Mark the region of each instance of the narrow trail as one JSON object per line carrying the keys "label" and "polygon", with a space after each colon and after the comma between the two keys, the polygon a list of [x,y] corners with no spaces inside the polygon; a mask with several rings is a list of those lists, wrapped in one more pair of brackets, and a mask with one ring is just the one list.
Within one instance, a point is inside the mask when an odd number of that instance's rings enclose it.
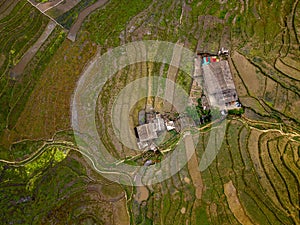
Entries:
{"label": "narrow trail", "polygon": [[[0,162],[3,162],[8,164],[12,164],[15,166],[21,166],[31,162],[33,160],[41,154],[49,147],[51,146],[64,147],[70,150],[73,150],[79,152],[88,158],[92,163],[92,164],[96,171],[101,172],[115,174],[119,174],[121,173],[110,171],[102,171],[97,168],[94,163],[92,159],[85,153],[78,149],[76,145],[72,142],[64,141],[55,141],[51,139],[47,141],[39,148],[27,158],[20,161],[12,161],[1,159],[0,158]],[[297,141],[292,138],[299,137],[300,137],[300,134],[293,132],[291,133],[285,132],[281,129],[277,129],[273,128],[269,129],[260,129],[248,123],[247,122],[247,121],[257,125],[265,125],[263,124],[277,125],[281,127],[281,123],[268,122],[264,121],[256,121],[248,119],[244,117],[240,118],[235,118],[232,120],[236,120],[246,125],[249,129],[253,129],[264,133],[271,132],[278,132],[283,136],[288,136],[290,140]],[[217,123],[223,120],[224,119],[220,119],[212,122],[202,127],[196,129],[200,131],[206,130],[205,132],[209,132],[212,129],[218,129],[217,125],[212,127],[212,125]],[[125,159],[121,159],[113,164],[118,165],[125,161]],[[171,151],[171,149],[167,149],[161,152],[165,153]],[[141,154],[137,155],[131,158],[134,159],[140,157]],[[15,144],[19,142],[15,142],[14,144]],[[211,128],[209,129],[207,130],[207,128]]]}
{"label": "narrow trail", "polygon": [[37,7],[37,5],[35,5],[29,0],[26,1],[29,3],[38,10],[44,15],[47,17],[59,26],[65,31],[65,28],[53,18],[52,17],[48,15]]}

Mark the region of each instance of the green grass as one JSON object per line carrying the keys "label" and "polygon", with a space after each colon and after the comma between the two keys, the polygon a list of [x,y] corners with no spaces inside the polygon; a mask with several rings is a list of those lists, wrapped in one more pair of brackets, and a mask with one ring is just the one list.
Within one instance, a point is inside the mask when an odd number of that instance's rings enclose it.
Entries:
{"label": "green grass", "polygon": [[97,1],[95,0],[84,0],[86,1],[81,1],[77,4],[73,8],[62,15],[56,18],[57,22],[59,23],[67,29],[70,29],[72,25],[76,20],[80,12],[85,8],[95,3]]}
{"label": "green grass", "polygon": [[24,77],[21,83],[16,83],[11,91],[12,91],[9,105],[11,106],[10,111],[8,117],[8,126],[10,129],[13,128],[17,121],[17,120],[25,106],[26,102],[38,81],[40,76],[47,66],[50,61],[52,57],[65,39],[65,33],[59,28],[55,28],[49,40],[49,43],[46,43],[42,51],[38,51],[34,57],[32,61],[37,63],[35,65],[29,64],[25,70],[23,75]]}
{"label": "green grass", "polygon": [[127,24],[127,21],[135,15],[150,5],[151,1],[149,0],[142,1],[136,0],[129,1],[123,0],[111,0],[105,8],[98,10],[90,15],[88,21],[84,24],[85,28],[84,29],[88,31],[91,35],[91,39],[97,43],[101,45],[117,46],[119,43],[119,33],[124,29]]}
{"label": "green grass", "polygon": [[1,89],[0,94],[0,103],[2,107],[0,109],[0,134],[6,125],[6,118],[13,104],[11,98],[11,96],[17,91],[12,87],[17,86],[13,84],[14,82],[9,79],[10,75],[9,76],[10,71],[9,70],[19,61],[21,57],[38,38],[41,34],[47,23],[49,19],[45,17],[37,10],[31,6],[28,2],[23,0],[18,3],[14,9],[8,16],[3,18],[0,22],[0,42],[2,43],[0,47],[1,54],[5,55],[5,60],[0,69],[0,85]]}
{"label": "green grass", "polygon": [[0,30],[2,24],[9,24],[2,27],[0,39],[3,44],[0,47],[1,52],[5,55],[6,59],[0,70],[0,84],[1,88],[0,97],[0,103],[2,106],[0,109],[0,135],[7,125],[9,129],[13,128],[21,113],[25,106],[26,102],[39,78],[41,74],[46,67],[51,58],[64,39],[64,35],[59,28],[55,29],[48,40],[44,44],[25,69],[24,73],[20,75],[22,79],[18,80],[10,79],[9,70],[11,68],[19,61],[22,56],[35,41],[36,41],[43,31],[49,19],[43,15],[26,1],[20,1],[9,15],[0,20]]}

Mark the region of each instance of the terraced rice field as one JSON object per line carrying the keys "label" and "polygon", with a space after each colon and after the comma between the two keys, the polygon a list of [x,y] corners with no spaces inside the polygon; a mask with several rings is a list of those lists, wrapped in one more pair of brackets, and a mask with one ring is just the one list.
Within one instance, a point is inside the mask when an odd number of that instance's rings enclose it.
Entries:
{"label": "terraced rice field", "polygon": [[[172,1],[111,0],[105,6],[89,15],[78,33],[75,43],[65,39],[66,33],[57,25],[19,76],[11,76],[11,71],[43,33],[50,20],[25,0],[13,1],[0,1],[0,92],[0,218],[2,223],[29,224],[94,224],[271,224],[299,224],[300,124],[300,91],[299,64],[300,6],[298,0],[276,1]],[[210,137],[211,126],[199,128],[200,136],[194,157],[178,173],[158,184],[136,188],[116,184],[104,178],[94,170],[78,151],[71,128],[70,104],[76,84],[86,65],[97,53],[102,54],[114,47],[131,41],[148,39],[170,41],[181,45],[195,52],[204,51],[215,53],[220,47],[230,48],[229,62],[239,97],[246,110],[242,117],[229,116],[227,120],[226,133],[217,157],[205,171],[199,172],[197,166],[202,157]],[[140,154],[121,144],[114,134],[110,118],[110,112],[114,100],[122,88],[137,78],[148,77],[150,94],[152,85],[150,76],[170,77],[188,91],[191,87],[191,80],[181,71],[166,64],[146,62],[127,66],[106,83],[98,98],[97,118],[99,135],[110,153],[121,160]],[[160,109],[173,108],[157,98],[149,97],[140,101],[136,106],[142,108],[150,104]],[[63,24],[69,27],[75,20],[75,15],[87,6],[78,5],[73,11],[60,17]],[[136,124],[137,118],[130,117],[131,123]],[[133,100],[128,98],[126,104]],[[95,1],[87,1],[89,5]],[[133,110],[132,115],[138,114]]]}
{"label": "terraced rice field", "polygon": [[[175,18],[169,20],[168,27],[164,27],[163,23],[169,15],[167,10],[185,12],[184,8],[173,2],[169,5],[165,1],[163,5],[157,2],[151,4],[149,8],[142,12],[131,20],[122,38],[132,40],[138,39],[140,35],[147,35],[151,38],[163,38],[171,41],[174,34],[181,35],[176,32],[176,26],[183,30],[189,25],[193,35],[199,33],[202,39],[197,45],[199,50],[214,51],[221,45],[229,44],[233,49],[232,54],[231,65],[241,100],[246,109],[245,118],[231,118],[226,133],[226,139],[215,161],[202,175],[204,185],[202,197],[200,201],[195,198],[195,186],[192,182],[191,171],[186,167],[177,175],[159,185],[148,187],[150,197],[143,204],[133,201],[132,206],[132,212],[137,224],[147,224],[151,221],[155,224],[184,224],[253,224],[299,224],[299,180],[295,176],[299,171],[299,167],[295,166],[298,161],[298,153],[294,150],[291,154],[296,153],[294,160],[287,165],[284,154],[291,144],[295,149],[299,149],[299,143],[293,136],[293,132],[298,132],[299,123],[298,118],[299,84],[284,73],[273,70],[275,59],[271,56],[280,46],[280,38],[273,49],[268,48],[269,44],[264,42],[253,43],[235,47],[249,38],[263,38],[263,33],[251,23],[251,19],[241,21],[238,16],[232,18],[233,13],[229,9],[225,17],[235,22],[236,26],[231,27],[231,35],[228,35],[226,20],[215,19],[215,27],[208,23],[209,19],[200,17],[198,21],[180,26],[180,21],[176,20],[176,15],[172,14]],[[247,9],[245,4],[235,11],[241,12],[248,11],[255,18],[255,2],[250,2]],[[199,144],[197,153],[200,160],[207,141],[208,133],[203,133],[202,140]],[[147,10],[154,12],[159,9],[165,12],[160,18],[152,17],[147,17]],[[187,35],[183,41],[187,47],[192,47],[193,38]],[[192,20],[192,8],[190,12],[186,13],[186,17],[178,15],[177,19],[184,18]],[[211,34],[214,39],[201,35],[199,29]],[[287,3],[280,6],[284,13],[288,13]],[[206,12],[213,10],[214,5],[201,9]],[[260,53],[260,46],[265,46],[264,52]],[[259,9],[265,8],[261,4]],[[299,46],[297,42],[292,45]],[[111,82],[109,88],[114,86]],[[200,10],[202,5],[198,3]],[[265,15],[262,11],[259,15]],[[269,11],[265,17],[269,17]],[[270,38],[273,34],[267,34]],[[256,121],[252,123],[249,119]],[[109,135],[104,138],[108,140]],[[246,27],[243,23],[248,23]],[[160,24],[155,26],[150,24]],[[109,95],[106,91],[105,96]],[[142,22],[146,20],[147,24]]]}

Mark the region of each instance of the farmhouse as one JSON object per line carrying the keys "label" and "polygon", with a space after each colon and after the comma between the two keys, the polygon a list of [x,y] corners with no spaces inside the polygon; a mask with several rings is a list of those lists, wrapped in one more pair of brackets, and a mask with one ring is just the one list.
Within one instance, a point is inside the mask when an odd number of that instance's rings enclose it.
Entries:
{"label": "farmhouse", "polygon": [[138,144],[139,149],[151,148],[151,146],[155,145],[153,141],[159,137],[160,133],[167,130],[168,131],[175,129],[173,121],[165,120],[162,118],[161,114],[150,113],[146,113],[146,123],[138,126],[135,128],[138,139],[137,146]]}
{"label": "farmhouse", "polygon": [[[233,81],[232,76],[229,65],[227,60],[219,56],[205,54],[207,55],[203,56],[201,61],[202,73],[206,95],[210,106],[216,107],[222,110],[227,110],[237,108],[241,106],[238,101],[238,97],[235,86]],[[219,54],[228,55],[228,50],[224,50],[223,47],[219,52]]]}

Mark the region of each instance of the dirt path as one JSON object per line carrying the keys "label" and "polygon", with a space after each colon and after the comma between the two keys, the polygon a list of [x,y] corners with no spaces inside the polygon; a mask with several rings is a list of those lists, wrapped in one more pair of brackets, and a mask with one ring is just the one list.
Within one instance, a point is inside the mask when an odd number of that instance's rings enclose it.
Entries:
{"label": "dirt path", "polygon": [[239,222],[243,225],[250,225],[254,224],[250,219],[244,210],[238,198],[238,195],[236,189],[233,184],[232,181],[228,182],[229,183],[224,184],[224,190],[227,200],[229,207],[233,214]]}
{"label": "dirt path", "polygon": [[97,2],[83,10],[79,15],[76,21],[71,28],[67,37],[70,40],[74,42],[76,39],[77,32],[78,32],[84,20],[90,13],[99,8],[105,5],[109,0],[98,0]]}
{"label": "dirt path", "polygon": [[[134,198],[140,205],[142,202],[147,200],[149,196],[149,191],[146,186],[136,186],[136,195],[135,193]],[[134,181],[137,184],[141,184],[142,182],[142,178],[138,172],[135,176]]]}
{"label": "dirt path", "polygon": [[44,12],[54,7],[63,2],[63,0],[56,0],[54,1],[42,3],[37,4],[36,6],[40,11]]}
{"label": "dirt path", "polygon": [[42,34],[39,38],[27,51],[23,56],[16,66],[12,69],[11,74],[14,77],[16,75],[22,74],[26,66],[34,56],[42,45],[47,39],[54,29],[56,25],[53,21],[50,21]]}
{"label": "dirt path", "polygon": [[55,5],[49,7],[49,8],[45,10],[45,13],[51,15],[55,15],[54,17],[56,18],[62,15],[67,12],[73,8],[78,4],[80,3],[80,0],[65,0],[61,2],[57,2]]}

